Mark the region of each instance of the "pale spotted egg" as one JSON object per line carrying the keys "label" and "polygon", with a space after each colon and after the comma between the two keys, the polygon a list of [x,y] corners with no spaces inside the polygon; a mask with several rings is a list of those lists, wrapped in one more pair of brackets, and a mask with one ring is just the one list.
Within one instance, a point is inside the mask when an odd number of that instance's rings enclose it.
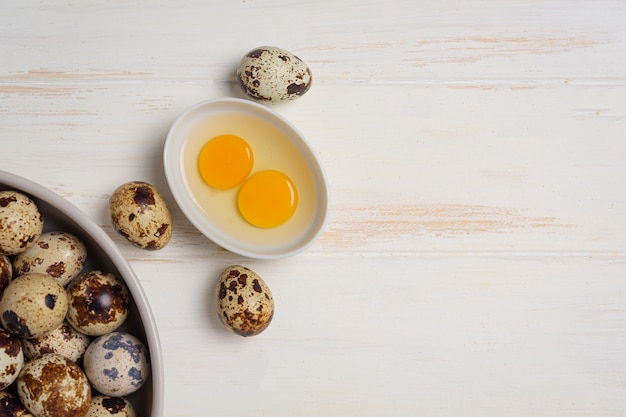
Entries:
{"label": "pale spotted egg", "polygon": [[274,313],[274,301],[268,286],[258,274],[243,266],[235,265],[225,269],[218,281],[216,287],[216,294],[217,312],[224,325],[236,333],[244,337],[257,335],[266,329],[272,320]]}
{"label": "pale spotted egg", "polygon": [[237,77],[242,89],[249,97],[266,102],[277,102],[294,99],[303,95],[310,89],[312,82],[312,74],[307,64],[294,54],[284,49],[272,46],[262,46],[249,51],[241,60],[237,69]]}
{"label": "pale spotted egg", "polygon": [[24,353],[19,338],[3,329],[0,329],[0,390],[3,390],[12,384],[18,376],[24,365]]}
{"label": "pale spotted egg", "polygon": [[47,353],[56,353],[66,357],[79,364],[82,362],[82,358],[92,339],[87,335],[79,332],[70,326],[67,322],[63,322],[60,326],[44,335],[37,338],[27,339],[21,339],[25,357],[29,360],[40,356]]}
{"label": "pale spotted egg", "polygon": [[0,321],[6,330],[22,338],[32,338],[39,337],[59,326],[65,318],[68,308],[68,300],[65,290],[61,284],[47,274],[39,273],[29,273],[13,279],[5,289],[0,299]]}
{"label": "pale spotted egg", "polygon": [[87,254],[86,248],[83,242],[72,234],[62,231],[44,232],[39,238],[34,245],[16,256],[13,261],[13,268],[16,274],[20,275],[31,272],[35,272],[46,273],[54,278],[64,286],[80,273],[85,263]]}
{"label": "pale spotted egg", "polygon": [[43,231],[43,217],[36,203],[25,194],[14,190],[0,191],[0,254],[11,256],[22,252],[32,246],[39,237]]}
{"label": "pale spotted egg", "polygon": [[133,181],[121,185],[113,193],[109,201],[109,214],[114,229],[139,248],[150,250],[157,250],[167,246],[172,234],[172,218],[167,203],[163,197],[153,185],[142,181]]}
{"label": "pale spotted egg", "polygon": [[83,360],[84,370],[93,387],[102,394],[111,396],[122,397],[137,391],[146,381],[150,373],[150,363],[147,351],[142,342],[135,336],[122,332],[113,332],[96,338],[88,347]]}

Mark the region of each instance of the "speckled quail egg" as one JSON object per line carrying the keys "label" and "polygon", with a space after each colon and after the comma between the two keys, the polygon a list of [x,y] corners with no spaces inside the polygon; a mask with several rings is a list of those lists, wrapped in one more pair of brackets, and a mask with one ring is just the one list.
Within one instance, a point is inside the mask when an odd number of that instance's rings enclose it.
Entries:
{"label": "speckled quail egg", "polygon": [[85,352],[91,341],[91,339],[88,335],[78,332],[71,326],[67,322],[63,322],[60,326],[44,335],[37,338],[26,339],[22,339],[22,343],[24,354],[27,360],[35,358],[48,353],[56,353],[66,357],[80,365]]}
{"label": "speckled quail egg", "polygon": [[12,263],[10,259],[4,255],[0,255],[0,297],[7,285],[11,280],[13,273]]}
{"label": "speckled quail egg", "polygon": [[0,191],[0,254],[11,256],[22,252],[32,246],[42,233],[43,229],[43,217],[36,203],[26,195],[20,192],[11,190]]}
{"label": "speckled quail egg", "polygon": [[70,283],[67,288],[68,302],[67,321],[78,331],[91,336],[99,336],[114,331],[127,319],[130,302],[129,292],[124,282],[111,273],[107,273],[97,270],[93,270],[81,274]]}
{"label": "speckled quail egg", "polygon": [[54,278],[64,286],[80,273],[85,263],[87,252],[84,243],[75,236],[67,232],[56,231],[43,233],[33,246],[13,258],[13,268],[16,274],[20,275],[31,272],[35,272],[46,273]]}
{"label": "speckled quail egg", "polygon": [[0,390],[3,390],[13,383],[17,378],[19,373],[23,367],[24,363],[24,355],[19,338],[3,329],[0,329]]}
{"label": "speckled quail egg", "polygon": [[21,338],[30,338],[39,337],[56,328],[63,322],[68,309],[68,299],[64,287],[48,274],[36,273],[30,273],[17,277],[11,281],[0,298],[0,321],[5,329]]}
{"label": "speckled quail egg", "polygon": [[217,310],[219,316],[224,324],[236,333],[244,337],[257,335],[268,327],[273,317],[274,311],[274,301],[269,288],[260,276],[246,267],[236,265],[226,268],[219,278],[216,288]]}
{"label": "speckled quail egg", "polygon": [[271,46],[262,46],[249,51],[241,60],[237,69],[237,77],[242,90],[249,96],[257,100],[268,102],[278,102],[297,98],[305,94],[310,88],[312,84],[312,74],[310,68],[299,58],[290,52],[283,49]]}
{"label": "speckled quail egg", "polygon": [[142,249],[154,250],[161,249],[168,244],[172,235],[172,216],[165,200],[156,188],[147,182],[133,181],[122,185],[117,188],[109,200],[109,213],[114,229],[136,246]]}
{"label": "speckled quail egg", "polygon": [[113,416],[118,417],[136,417],[136,413],[131,403],[127,399],[119,397],[115,397],[100,395],[98,395],[92,398],[91,405],[87,414],[85,417],[109,417]]}
{"label": "speckled quail egg", "polygon": [[137,391],[147,380],[150,373],[150,363],[145,346],[137,337],[123,332],[114,332],[101,336],[94,340],[87,349],[82,363],[86,374],[93,387],[102,394],[111,396],[122,397]]}
{"label": "speckled quail egg", "polygon": [[85,374],[78,365],[69,359],[60,355],[50,353],[39,357],[26,363],[17,380],[17,387],[18,395],[24,406],[36,417],[83,417],[88,411],[91,400],[91,388]]}
{"label": "speckled quail egg", "polygon": [[9,393],[5,391],[0,391],[0,416],[7,417],[34,417],[23,405],[18,397]]}

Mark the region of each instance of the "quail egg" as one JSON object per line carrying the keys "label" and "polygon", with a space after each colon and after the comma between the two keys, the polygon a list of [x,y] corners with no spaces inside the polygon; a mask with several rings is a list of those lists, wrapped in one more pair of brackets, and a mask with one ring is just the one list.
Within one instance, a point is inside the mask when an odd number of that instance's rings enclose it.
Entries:
{"label": "quail egg", "polygon": [[13,261],[13,268],[16,274],[20,275],[31,272],[35,272],[46,273],[54,278],[64,286],[80,273],[85,263],[87,252],[84,243],[75,236],[66,232],[56,231],[42,234],[35,244],[15,257]]}
{"label": "quail egg", "polygon": [[7,417],[33,417],[23,405],[18,397],[5,391],[0,391],[0,416]]}
{"label": "quail egg", "polygon": [[24,365],[24,355],[19,338],[3,329],[0,329],[0,390],[3,390],[13,383]]}
{"label": "quail egg", "polygon": [[115,190],[109,201],[109,213],[114,229],[139,248],[151,250],[157,250],[166,246],[172,236],[172,219],[169,209],[165,200],[155,187],[145,182],[136,181],[123,184]]}
{"label": "quail egg", "polygon": [[111,396],[122,397],[130,394],[142,387],[150,373],[150,364],[145,346],[137,337],[123,332],[113,332],[96,338],[88,347],[83,360],[84,370],[93,387],[102,394]]}
{"label": "quail egg", "polygon": [[11,280],[13,274],[12,263],[8,257],[4,255],[0,255],[0,297],[7,285]]}
{"label": "quail egg", "polygon": [[216,288],[217,312],[223,324],[238,334],[245,337],[259,334],[269,326],[274,314],[274,301],[269,288],[259,275],[246,267],[235,265],[225,269],[218,281]]}
{"label": "quail egg", "polygon": [[29,273],[13,279],[6,288],[0,299],[0,320],[5,329],[19,337],[26,338],[32,338],[39,337],[59,326],[63,321],[68,309],[68,300],[64,287],[53,278],[46,274],[38,273]]}
{"label": "quail egg", "polygon": [[78,365],[69,359],[60,355],[50,353],[39,357],[26,363],[17,380],[17,387],[18,395],[24,406],[36,417],[83,417],[88,411],[91,400],[91,388],[85,374]]}
{"label": "quail egg", "polygon": [[118,417],[135,417],[136,413],[131,403],[127,399],[120,397],[114,397],[102,395],[98,395],[92,398],[91,405],[87,414],[85,417],[109,417],[113,416]]}
{"label": "quail egg", "polygon": [[22,252],[32,246],[42,233],[43,229],[43,217],[36,203],[26,195],[18,191],[6,190],[0,192],[0,254],[11,256]]}
{"label": "quail egg", "polygon": [[40,356],[47,353],[56,353],[66,357],[79,364],[81,363],[84,354],[92,339],[88,335],[78,332],[65,321],[60,326],[44,335],[37,338],[25,339],[21,339],[25,357],[29,360]]}
{"label": "quail egg", "polygon": [[312,82],[312,73],[308,66],[299,58],[289,51],[273,46],[262,46],[249,51],[241,60],[237,69],[237,77],[242,90],[249,96],[257,100],[268,102],[277,102],[294,99],[303,95],[310,89]]}
{"label": "quail egg", "polygon": [[67,320],[77,331],[93,336],[99,336],[114,331],[127,319],[130,302],[130,294],[124,282],[111,273],[105,273],[99,270],[95,270],[81,274],[68,285],[67,291],[69,306],[68,304]]}

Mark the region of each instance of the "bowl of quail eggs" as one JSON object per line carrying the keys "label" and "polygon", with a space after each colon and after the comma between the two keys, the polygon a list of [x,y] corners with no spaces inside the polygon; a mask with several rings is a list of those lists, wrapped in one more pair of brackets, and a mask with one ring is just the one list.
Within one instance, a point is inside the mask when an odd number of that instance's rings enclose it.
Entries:
{"label": "bowl of quail eggs", "polygon": [[298,129],[268,104],[290,101],[302,96],[310,89],[312,81],[311,70],[300,58],[281,48],[265,46],[252,49],[241,59],[236,72],[238,82],[246,97],[209,99],[193,105],[178,117],[169,130],[164,147],[164,170],[172,195],[185,215],[200,232],[220,247],[243,256],[256,259],[273,259],[284,258],[302,252],[314,243],[326,224],[329,206],[328,185],[322,165],[314,149]]}
{"label": "bowl of quail eggs", "polygon": [[115,244],[103,230],[73,205],[53,192],[22,177],[0,170],[0,415],[9,410],[15,415],[32,415],[36,417],[71,416],[162,416],[164,387],[161,347],[153,315],[139,280]]}

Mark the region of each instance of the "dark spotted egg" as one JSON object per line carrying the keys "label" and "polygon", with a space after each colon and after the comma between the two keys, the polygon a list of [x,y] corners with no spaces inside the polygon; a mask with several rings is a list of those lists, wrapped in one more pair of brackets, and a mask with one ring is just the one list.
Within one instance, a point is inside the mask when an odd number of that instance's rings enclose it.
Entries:
{"label": "dark spotted egg", "polygon": [[4,255],[0,255],[0,297],[4,290],[8,285],[12,278],[13,273],[12,264],[10,258]]}
{"label": "dark spotted egg", "polygon": [[0,254],[11,256],[22,252],[32,246],[42,233],[43,229],[43,217],[36,203],[26,195],[18,191],[6,190],[0,192]]}
{"label": "dark spotted egg", "polygon": [[237,69],[237,78],[242,89],[248,96],[260,101],[269,102],[278,102],[297,98],[305,94],[310,88],[312,84],[312,74],[310,68],[298,57],[292,53],[281,48],[270,46],[262,46],[249,51],[241,60]]}
{"label": "dark spotted egg", "polygon": [[81,274],[70,283],[67,288],[68,304],[67,321],[78,331],[91,336],[99,336],[113,331],[120,327],[127,318],[130,304],[130,294],[124,282],[111,273],[107,273],[97,270],[93,270]]}
{"label": "dark spotted egg", "polygon": [[3,329],[0,329],[0,390],[3,390],[12,384],[16,379],[24,364],[24,355],[19,338]]}
{"label": "dark spotted egg", "polygon": [[7,417],[34,417],[23,405],[18,397],[12,394],[5,391],[0,391],[0,416]]}
{"label": "dark spotted egg", "polygon": [[25,407],[36,417],[84,417],[88,410],[91,400],[91,388],[85,374],[77,364],[67,358],[53,353],[49,353],[27,362],[17,380],[17,389],[19,397]]}
{"label": "dark spotted egg", "polygon": [[101,394],[118,397],[126,396],[138,390],[146,381],[150,373],[150,364],[146,349],[141,341],[135,336],[122,332],[113,332],[96,338],[88,347],[83,360],[83,367],[88,378],[94,388]]}
{"label": "dark spotted egg", "polygon": [[59,326],[63,321],[68,309],[68,300],[64,287],[53,278],[46,274],[38,273],[29,273],[13,279],[5,289],[0,299],[0,321],[5,329],[15,335],[22,338],[32,338],[39,337]]}
{"label": "dark spotted egg", "polygon": [[130,401],[125,398],[100,395],[98,395],[92,398],[91,405],[87,414],[86,417],[136,417],[136,413]]}
{"label": "dark spotted egg", "polygon": [[268,327],[273,317],[274,311],[274,301],[268,286],[259,275],[245,267],[236,265],[227,268],[220,276],[216,288],[217,312],[224,325],[236,333],[244,337],[257,335]]}
{"label": "dark spotted egg", "polygon": [[41,235],[34,245],[16,256],[13,261],[13,268],[16,274],[20,275],[31,272],[35,272],[46,273],[54,278],[64,286],[80,273],[85,263],[87,252],[84,243],[75,236],[69,233],[60,231],[46,232]]}
{"label": "dark spotted egg", "polygon": [[148,183],[139,181],[124,183],[114,191],[109,201],[109,213],[114,229],[136,246],[143,249],[154,250],[160,249],[166,246],[172,236],[172,218],[167,204],[165,200],[155,187]]}

